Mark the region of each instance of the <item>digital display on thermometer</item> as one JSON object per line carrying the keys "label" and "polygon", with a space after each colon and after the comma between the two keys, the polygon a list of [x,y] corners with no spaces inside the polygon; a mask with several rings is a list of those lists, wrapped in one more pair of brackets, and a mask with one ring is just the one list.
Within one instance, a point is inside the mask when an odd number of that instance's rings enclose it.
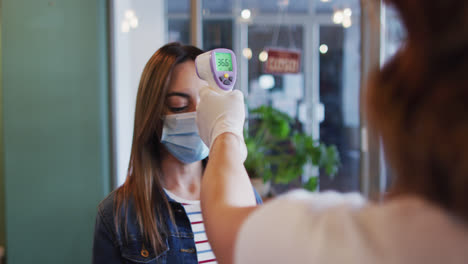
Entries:
{"label": "digital display on thermometer", "polygon": [[225,72],[227,71],[231,71],[233,70],[233,66],[231,54],[229,53],[227,53],[215,52],[216,70]]}

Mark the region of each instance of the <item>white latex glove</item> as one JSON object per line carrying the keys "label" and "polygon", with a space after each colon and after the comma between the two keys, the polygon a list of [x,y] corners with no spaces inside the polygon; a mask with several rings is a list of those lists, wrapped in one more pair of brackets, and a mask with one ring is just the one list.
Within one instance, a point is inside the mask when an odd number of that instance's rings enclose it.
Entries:
{"label": "white latex glove", "polygon": [[226,94],[220,94],[212,90],[208,87],[203,87],[200,91],[200,100],[197,109],[197,123],[200,137],[203,141],[210,149],[216,137],[226,132],[230,132],[236,135],[239,140],[242,161],[245,161],[247,154],[247,149],[244,140],[243,133],[243,129],[245,118],[245,107],[243,94],[238,89]]}

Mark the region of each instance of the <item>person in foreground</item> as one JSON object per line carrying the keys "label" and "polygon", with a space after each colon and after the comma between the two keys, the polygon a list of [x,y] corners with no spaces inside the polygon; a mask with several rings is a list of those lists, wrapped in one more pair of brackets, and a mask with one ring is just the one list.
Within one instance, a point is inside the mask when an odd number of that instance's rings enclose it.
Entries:
{"label": "person in foreground", "polygon": [[408,36],[405,45],[389,63],[369,81],[366,93],[366,111],[369,124],[381,137],[388,162],[397,176],[389,196],[383,203],[367,202],[358,194],[314,193],[294,191],[271,201],[264,205],[256,207],[249,180],[242,163],[245,159],[242,129],[245,115],[243,97],[239,90],[227,95],[220,95],[208,89],[201,89],[197,118],[201,138],[210,148],[210,158],[202,180],[201,201],[207,234],[220,264],[322,263],[467,263],[468,259],[468,42],[468,1],[462,0],[425,1],[387,0],[399,11],[407,29]]}
{"label": "person in foreground", "polygon": [[99,204],[94,235],[93,264],[104,263],[108,264],[119,263],[217,263],[206,237],[199,202],[201,179],[209,151],[198,135],[198,130],[195,120],[195,110],[198,104],[198,94],[201,87],[208,84],[197,77],[194,61],[197,55],[203,54],[201,50],[195,47],[171,43],[162,47],[150,58],[143,71],[138,90],[135,114],[134,135],[127,179],[123,185],[113,192]]}

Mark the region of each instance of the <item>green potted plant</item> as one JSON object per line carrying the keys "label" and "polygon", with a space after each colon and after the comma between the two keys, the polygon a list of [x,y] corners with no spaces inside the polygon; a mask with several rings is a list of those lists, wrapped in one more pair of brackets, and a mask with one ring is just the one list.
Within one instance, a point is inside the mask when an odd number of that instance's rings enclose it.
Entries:
{"label": "green potted plant", "polygon": [[[248,156],[245,162],[245,167],[251,178],[261,178],[266,185],[270,183],[287,184],[301,177],[304,172],[304,167],[308,162],[322,170],[332,178],[336,174],[340,165],[340,160],[338,151],[335,145],[326,145],[322,142],[316,141],[310,136],[303,133],[299,122],[298,122],[286,114],[270,106],[262,106],[249,111],[249,116],[248,129],[245,130],[245,139],[248,151]],[[318,186],[318,177],[310,177],[309,181],[302,185],[303,187],[312,191],[316,190]]]}

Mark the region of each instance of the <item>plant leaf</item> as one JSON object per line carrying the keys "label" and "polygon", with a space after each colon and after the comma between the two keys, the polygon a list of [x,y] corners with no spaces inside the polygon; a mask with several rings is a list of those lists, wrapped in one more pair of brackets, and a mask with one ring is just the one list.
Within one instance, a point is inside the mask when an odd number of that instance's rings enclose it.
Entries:
{"label": "plant leaf", "polygon": [[306,184],[303,185],[304,188],[310,191],[316,191],[318,187],[318,179],[320,178],[316,177],[311,177]]}

